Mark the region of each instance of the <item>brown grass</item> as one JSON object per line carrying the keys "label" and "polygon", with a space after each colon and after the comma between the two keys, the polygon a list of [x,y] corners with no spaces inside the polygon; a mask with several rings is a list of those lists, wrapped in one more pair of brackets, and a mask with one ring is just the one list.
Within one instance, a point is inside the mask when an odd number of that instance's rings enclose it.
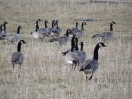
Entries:
{"label": "brown grass", "polygon": [[[10,61],[10,57],[12,52],[16,51],[17,42],[15,45],[9,44],[4,41],[0,41],[0,80],[0,98],[3,99],[88,99],[132,99],[132,53],[131,49],[132,43],[132,17],[131,19],[132,13],[132,3],[121,3],[117,4],[101,3],[90,3],[85,0],[36,0],[4,0],[0,2],[0,23],[6,21],[10,24],[7,25],[7,34],[11,33],[16,32],[17,26],[21,25],[23,27],[21,31],[21,39],[24,39],[27,43],[26,45],[22,45],[22,52],[25,57],[25,59],[22,65],[22,68],[18,70],[18,65],[16,65],[14,71]],[[53,43],[49,43],[49,38],[46,38],[42,41],[34,40],[30,32],[34,30],[35,26],[34,25],[36,19],[40,18],[44,21],[39,24],[40,28],[44,26],[43,22],[47,19],[50,23],[48,26],[51,27],[51,21],[54,19],[59,19],[59,25],[62,29],[62,36],[68,28],[75,26],[75,19],[82,19],[91,18],[95,19],[95,22],[87,22],[87,26],[85,26],[85,36],[78,41],[83,41],[85,45],[84,49],[87,53],[87,58],[92,58],[93,54],[93,50],[95,46],[99,41],[98,39],[91,39],[91,36],[96,33],[98,33],[109,30],[109,23],[113,20],[117,23],[114,27],[114,36],[108,44],[108,48],[101,48],[99,51],[99,59],[100,67],[96,73],[91,81],[86,81],[85,77],[82,73],[78,71],[79,67],[74,70],[69,66],[67,66],[63,57],[60,53],[70,48],[70,42],[63,47],[59,47]],[[79,23],[79,28],[81,25],[81,20]],[[87,2],[84,4],[80,3],[82,2]],[[18,79],[18,74],[20,76]]]}

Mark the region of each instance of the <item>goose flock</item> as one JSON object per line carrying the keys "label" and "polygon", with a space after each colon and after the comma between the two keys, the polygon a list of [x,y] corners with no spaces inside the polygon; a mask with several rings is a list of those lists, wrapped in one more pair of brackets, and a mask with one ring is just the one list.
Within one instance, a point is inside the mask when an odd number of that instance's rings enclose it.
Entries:
{"label": "goose flock", "polygon": [[[110,31],[96,34],[93,35],[92,38],[101,38],[101,41],[96,44],[94,49],[93,58],[91,59],[86,59],[86,53],[83,49],[84,43],[82,42],[79,43],[80,47],[80,50],[78,47],[78,39],[84,37],[85,35],[84,25],[87,25],[86,22],[82,22],[81,29],[78,28],[78,22],[76,22],[76,26],[71,28],[67,29],[65,34],[61,36],[60,35],[62,31],[58,24],[59,24],[59,20],[52,20],[52,27],[50,28],[46,25],[49,24],[48,20],[45,20],[44,23],[45,28],[39,28],[39,22],[43,20],[39,19],[37,19],[34,25],[35,25],[35,30],[32,31],[31,34],[35,39],[42,39],[46,37],[50,37],[50,38],[49,42],[53,42],[57,44],[61,47],[66,44],[71,41],[71,48],[63,52],[62,53],[62,57],[64,57],[66,64],[73,65],[71,66],[75,69],[78,64],[79,68],[79,71],[83,71],[83,72],[86,76],[86,80],[88,80],[88,74],[91,74],[89,80],[91,80],[95,71],[97,70],[99,66],[98,59],[98,52],[99,48],[104,47],[108,47],[105,44],[106,41],[111,39],[113,35],[113,24],[116,24],[113,20],[110,24]],[[17,50],[17,52],[13,52],[11,56],[11,62],[13,66],[13,69],[15,64],[19,64],[20,68],[24,60],[24,56],[21,51],[21,46],[22,44],[26,44],[26,41],[22,40],[20,40],[20,30],[22,27],[23,26],[18,26],[17,29],[17,33],[11,34],[6,33],[6,25],[9,23],[5,21],[4,23],[0,25],[0,39],[3,40],[3,39],[10,43],[14,44],[14,42],[18,41]]]}

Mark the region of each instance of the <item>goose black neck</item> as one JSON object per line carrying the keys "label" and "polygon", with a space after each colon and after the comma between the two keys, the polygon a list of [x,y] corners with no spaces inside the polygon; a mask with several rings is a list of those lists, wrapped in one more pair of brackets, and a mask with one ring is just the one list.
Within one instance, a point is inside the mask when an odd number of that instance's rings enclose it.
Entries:
{"label": "goose black neck", "polygon": [[36,31],[35,29],[36,33],[39,28],[38,24],[36,24]]}
{"label": "goose black neck", "polygon": [[69,36],[69,32],[68,29],[65,35],[68,37]]}
{"label": "goose black neck", "polygon": [[113,31],[113,24],[111,22],[110,27],[110,31]]}
{"label": "goose black neck", "polygon": [[93,59],[98,60],[98,56],[99,44],[97,44],[94,50],[94,54]]}
{"label": "goose black neck", "polygon": [[85,25],[82,23],[81,29],[84,30],[83,26]]}
{"label": "goose black neck", "polygon": [[36,24],[38,24],[38,20],[37,19]]}
{"label": "goose black neck", "polygon": [[2,31],[2,25],[0,25],[0,31]]}
{"label": "goose black neck", "polygon": [[76,23],[76,27],[78,27],[78,23]]}
{"label": "goose black neck", "polygon": [[58,22],[56,24],[57,26],[57,30],[59,27],[58,26]]}
{"label": "goose black neck", "polygon": [[17,52],[21,52],[21,42],[19,42],[17,48]]}
{"label": "goose black neck", "polygon": [[76,40],[74,36],[71,41],[71,52],[73,52],[75,48],[75,46]]}
{"label": "goose black neck", "polygon": [[47,26],[47,22],[45,20],[45,28],[49,28]]}
{"label": "goose black neck", "polygon": [[54,28],[54,23],[52,21],[52,28]]}
{"label": "goose black neck", "polygon": [[83,51],[83,44],[81,44],[80,52],[81,51]]}
{"label": "goose black neck", "polygon": [[20,32],[20,28],[18,26],[17,33],[18,35]]}
{"label": "goose black neck", "polygon": [[38,21],[36,21],[36,24],[38,30],[39,28]]}
{"label": "goose black neck", "polygon": [[78,51],[78,39],[76,37],[75,42],[75,50]]}
{"label": "goose black neck", "polygon": [[6,30],[6,24],[5,23],[3,24],[4,30]]}

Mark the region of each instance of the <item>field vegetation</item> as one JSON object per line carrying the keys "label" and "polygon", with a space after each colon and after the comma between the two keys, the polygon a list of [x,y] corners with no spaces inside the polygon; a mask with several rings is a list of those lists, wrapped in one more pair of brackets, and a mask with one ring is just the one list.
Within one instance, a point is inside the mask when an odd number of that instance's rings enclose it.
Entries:
{"label": "field vegetation", "polygon": [[[7,34],[16,32],[18,25],[22,26],[22,29],[20,30],[21,38],[28,43],[22,46],[22,52],[25,57],[25,59],[20,70],[19,65],[15,65],[15,68],[13,69],[10,59],[11,54],[15,51],[17,46],[18,41],[13,45],[8,43],[4,40],[0,40],[0,99],[132,99],[132,34],[132,4],[131,0],[127,0],[127,2],[122,2],[122,0],[118,0],[118,3],[100,3],[88,2],[91,0],[0,0],[0,21],[1,25],[5,20],[10,24],[7,24]],[[86,21],[87,25],[84,26],[85,32],[85,36],[79,39],[79,42],[84,41],[84,50],[87,54],[87,59],[92,58],[95,45],[101,40],[97,39],[91,39],[92,35],[106,31],[109,31],[109,25],[111,21],[115,21],[117,23],[113,26],[114,30],[114,34],[112,39],[108,43],[106,48],[101,48],[99,51],[99,59],[100,67],[94,75],[92,80],[86,81],[83,73],[79,71],[79,66],[75,70],[71,68],[73,67],[67,65],[61,53],[66,50],[70,48],[70,41],[65,45],[61,47],[53,43],[49,42],[50,37],[45,37],[42,41],[34,39],[30,33],[35,29],[34,22],[39,18],[43,20],[39,24],[40,27],[44,27],[44,20],[48,20],[49,22],[48,27],[51,27],[51,21],[54,19],[59,21],[59,25],[62,29],[61,35],[65,34],[67,29],[75,26],[75,20],[94,19],[94,21]],[[79,23],[79,27],[80,29],[82,21],[78,21]],[[20,75],[20,77],[17,76]]]}

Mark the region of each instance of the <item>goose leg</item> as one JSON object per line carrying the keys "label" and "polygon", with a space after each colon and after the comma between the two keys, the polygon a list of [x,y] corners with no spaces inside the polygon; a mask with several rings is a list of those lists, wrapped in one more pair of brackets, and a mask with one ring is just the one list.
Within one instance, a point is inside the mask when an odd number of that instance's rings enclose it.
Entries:
{"label": "goose leg", "polygon": [[12,62],[13,68],[14,70],[14,64]]}
{"label": "goose leg", "polygon": [[89,79],[90,80],[91,80],[93,76],[93,72]]}
{"label": "goose leg", "polygon": [[75,64],[74,69],[75,69],[77,64]]}
{"label": "goose leg", "polygon": [[21,69],[21,65],[20,63],[19,69]]}
{"label": "goose leg", "polygon": [[87,74],[86,76],[86,82],[88,79]]}

